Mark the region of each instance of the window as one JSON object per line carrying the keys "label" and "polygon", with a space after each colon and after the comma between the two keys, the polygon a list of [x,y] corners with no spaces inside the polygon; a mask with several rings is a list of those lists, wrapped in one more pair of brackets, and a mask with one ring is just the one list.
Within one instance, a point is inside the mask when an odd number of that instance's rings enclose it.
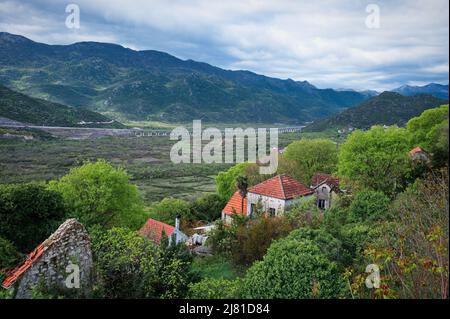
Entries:
{"label": "window", "polygon": [[269,214],[269,216],[274,217],[276,215],[276,211],[275,208],[269,208],[268,212]]}
{"label": "window", "polygon": [[252,203],[250,207],[250,217],[252,217],[256,211],[256,204]]}
{"label": "window", "polygon": [[317,205],[319,209],[325,209],[326,204],[326,200],[322,199],[319,199]]}

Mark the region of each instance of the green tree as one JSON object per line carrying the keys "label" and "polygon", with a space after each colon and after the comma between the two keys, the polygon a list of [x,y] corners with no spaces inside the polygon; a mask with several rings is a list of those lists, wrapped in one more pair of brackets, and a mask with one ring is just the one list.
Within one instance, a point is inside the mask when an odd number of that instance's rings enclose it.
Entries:
{"label": "green tree", "polygon": [[97,224],[107,227],[121,226],[136,229],[142,225],[145,221],[142,199],[135,185],[130,184],[130,178],[123,168],[115,168],[104,160],[100,160],[94,163],[88,162],[81,166],[71,169],[69,173],[57,181],[52,181],[49,186],[52,190],[60,192],[71,211],[71,216],[76,218],[87,227]]}
{"label": "green tree", "polygon": [[420,116],[410,119],[407,124],[407,129],[412,135],[412,140],[415,145],[419,145],[429,151],[432,146],[432,139],[430,133],[435,127],[440,125],[444,122],[448,122],[449,114],[449,109],[448,105],[444,105],[437,108],[427,110],[423,112]]}
{"label": "green tree", "polygon": [[341,147],[338,168],[339,174],[344,180],[348,184],[357,189],[369,188],[377,191],[381,191],[389,196],[393,196],[404,188],[412,168],[408,153],[411,148],[411,137],[408,131],[400,128],[392,127],[386,129],[380,126],[375,126],[365,132],[358,130],[352,133]]}
{"label": "green tree", "polygon": [[244,278],[242,292],[244,298],[288,298],[292,299],[313,298],[337,298],[343,295],[345,285],[338,270],[336,263],[330,260],[321,250],[319,246],[310,240],[305,240],[281,239],[272,244],[263,260],[254,263],[252,267],[248,270]]}
{"label": "green tree", "polygon": [[307,185],[310,185],[313,175],[318,172],[327,173],[332,173],[335,171],[338,160],[338,153],[337,144],[330,140],[326,139],[303,139],[290,143],[283,154],[280,164],[279,173],[286,173],[296,178],[300,181]]}
{"label": "green tree", "polygon": [[355,222],[373,221],[382,220],[388,217],[388,213],[390,201],[388,197],[384,193],[376,191],[370,190],[363,190],[365,191],[358,192],[352,202],[349,209],[349,217],[350,221]]}
{"label": "green tree", "polygon": [[174,225],[177,216],[178,214],[183,222],[194,220],[194,216],[191,210],[191,206],[186,201],[169,197],[170,198],[165,198],[161,201],[153,204],[149,209],[149,214],[152,218],[170,225]]}
{"label": "green tree", "polygon": [[28,184],[20,184],[0,185],[0,236],[12,242],[20,252],[28,253],[49,236],[64,220],[66,216],[66,211],[63,200],[60,194],[54,191],[46,189],[45,184],[32,183]]}
{"label": "green tree", "polygon": [[224,207],[226,203],[218,194],[214,193],[212,194],[207,194],[200,197],[193,202],[191,208],[192,214],[196,220],[213,221],[221,217],[221,212]]}
{"label": "green tree", "polygon": [[227,201],[228,201],[237,189],[237,184],[236,184],[238,176],[244,175],[245,169],[252,165],[252,164],[246,162],[240,163],[232,167],[228,170],[223,172],[219,172],[215,179],[217,191],[220,197]]}

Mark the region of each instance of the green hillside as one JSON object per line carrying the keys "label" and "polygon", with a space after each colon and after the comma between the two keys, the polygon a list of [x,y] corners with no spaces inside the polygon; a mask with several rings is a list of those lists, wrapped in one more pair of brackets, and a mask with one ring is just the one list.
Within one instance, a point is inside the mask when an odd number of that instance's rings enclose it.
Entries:
{"label": "green hillside", "polygon": [[[116,121],[110,123],[110,119],[98,113],[82,108],[74,108],[59,104],[40,99],[32,98],[28,96],[11,90],[4,86],[0,85],[0,117],[6,118],[20,122],[38,125],[52,126],[109,127],[114,127],[119,128],[124,126]],[[83,121],[88,124],[78,124]]]}
{"label": "green hillside", "polygon": [[303,131],[310,132],[317,132],[326,130],[332,128],[346,128],[351,127],[365,129],[377,124],[384,125],[394,125],[403,126],[410,118],[420,115],[424,110],[436,107],[449,102],[447,100],[438,98],[428,94],[421,94],[413,96],[403,96],[398,93],[390,92],[384,92],[379,95],[371,98],[357,106],[348,109],[331,117],[311,124],[306,127]]}

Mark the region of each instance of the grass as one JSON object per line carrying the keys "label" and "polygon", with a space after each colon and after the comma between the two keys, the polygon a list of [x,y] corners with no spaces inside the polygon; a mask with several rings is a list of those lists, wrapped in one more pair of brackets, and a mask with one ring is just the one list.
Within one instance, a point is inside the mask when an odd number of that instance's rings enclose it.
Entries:
{"label": "grass", "polygon": [[[94,161],[98,159],[105,159],[114,165],[124,167],[131,176],[131,182],[138,185],[147,206],[166,197],[173,197],[187,200],[191,200],[206,193],[215,192],[214,176],[220,172],[228,169],[232,164],[173,164],[169,159],[170,150],[175,141],[170,141],[169,137],[108,137],[96,139],[74,140],[56,139],[46,139],[42,136],[36,135],[37,139],[31,141],[15,140],[0,140],[0,183],[10,183],[40,181],[47,181],[63,176],[73,167],[80,165],[87,160]],[[300,133],[279,134],[279,143],[281,149],[293,141],[299,139]]]}
{"label": "grass", "polygon": [[216,255],[218,256],[202,257],[196,257],[193,262],[191,266],[192,270],[200,274],[204,278],[211,278],[218,279],[222,278],[227,279],[235,279],[238,275],[234,269],[230,261],[223,257]]}

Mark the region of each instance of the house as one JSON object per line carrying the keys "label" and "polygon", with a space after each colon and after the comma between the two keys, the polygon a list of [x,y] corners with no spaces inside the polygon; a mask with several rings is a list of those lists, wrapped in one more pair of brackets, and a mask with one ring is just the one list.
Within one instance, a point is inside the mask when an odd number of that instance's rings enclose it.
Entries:
{"label": "house", "polygon": [[249,188],[245,199],[237,190],[233,195],[225,207],[222,212],[222,220],[226,223],[230,223],[232,214],[238,214],[250,217],[254,215],[258,209],[269,214],[271,216],[277,216],[283,214],[286,208],[295,203],[311,197],[315,191],[311,189],[287,175],[278,175],[254,186]]}
{"label": "house", "polygon": [[418,146],[414,148],[409,152],[409,157],[415,162],[426,162],[430,161],[430,157],[429,156],[421,147]]}
{"label": "house", "polygon": [[239,191],[236,191],[232,196],[222,211],[222,219],[225,223],[230,224],[232,221],[232,215],[236,214],[244,216],[247,216],[247,195],[243,198]]}
{"label": "house", "polygon": [[91,289],[91,278],[93,271],[93,265],[90,238],[84,226],[75,219],[68,219],[47,239],[33,250],[22,264],[6,274],[6,278],[2,283],[3,288],[8,289],[15,287],[17,288],[16,295],[16,299],[31,299],[33,288],[40,284],[44,284],[48,288],[57,288],[62,290],[66,290],[76,288],[76,292],[81,296],[88,297]]}
{"label": "house", "polygon": [[317,202],[317,207],[320,209],[325,210],[330,208],[332,204],[333,198],[337,196],[340,191],[339,184],[339,179],[328,174],[321,173],[317,173],[312,177],[311,189],[313,189],[315,193]]}
{"label": "house", "polygon": [[178,216],[175,220],[175,227],[153,219],[149,218],[142,228],[137,232],[141,235],[150,239],[156,243],[160,245],[163,233],[168,237],[169,245],[172,244],[172,240],[174,239],[176,244],[187,241],[189,237],[180,230],[180,219]]}

